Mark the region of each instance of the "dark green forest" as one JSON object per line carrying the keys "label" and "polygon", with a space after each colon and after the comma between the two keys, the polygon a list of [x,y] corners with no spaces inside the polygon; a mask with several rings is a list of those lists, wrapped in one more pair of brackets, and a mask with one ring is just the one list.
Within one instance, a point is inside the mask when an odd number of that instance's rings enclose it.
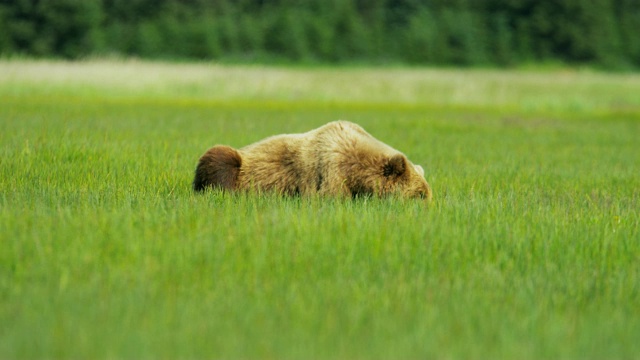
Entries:
{"label": "dark green forest", "polygon": [[7,56],[54,57],[74,59],[89,56],[130,56],[167,59],[207,59],[244,62],[412,64],[471,66],[509,66],[534,63],[555,63],[592,66],[609,69],[624,68],[640,68],[640,0],[298,0],[0,0],[0,54]]}

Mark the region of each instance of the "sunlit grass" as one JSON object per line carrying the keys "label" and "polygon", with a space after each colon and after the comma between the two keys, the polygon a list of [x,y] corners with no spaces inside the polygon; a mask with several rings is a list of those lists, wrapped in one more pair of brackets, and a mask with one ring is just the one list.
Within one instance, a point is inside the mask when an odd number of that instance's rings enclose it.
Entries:
{"label": "sunlit grass", "polygon": [[[566,358],[636,358],[640,352],[640,166],[640,110],[634,92],[639,86],[637,77],[576,72],[559,73],[393,69],[284,69],[186,64],[0,62],[0,346],[0,358]],[[354,121],[423,166],[435,193],[432,204],[394,199],[282,198],[268,194],[193,194],[190,188],[195,163],[202,152],[217,142],[239,147],[273,134],[306,131],[338,118]]]}

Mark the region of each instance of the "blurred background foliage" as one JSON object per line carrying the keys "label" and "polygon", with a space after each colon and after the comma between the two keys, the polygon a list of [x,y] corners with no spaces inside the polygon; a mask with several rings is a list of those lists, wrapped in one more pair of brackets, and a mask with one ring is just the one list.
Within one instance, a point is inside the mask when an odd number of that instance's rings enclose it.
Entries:
{"label": "blurred background foliage", "polygon": [[166,59],[210,59],[241,62],[413,64],[468,66],[510,66],[535,63],[556,63],[593,66],[610,69],[640,68],[640,0],[296,0],[0,0],[0,54],[7,56],[59,57],[72,59],[90,56],[130,56]]}

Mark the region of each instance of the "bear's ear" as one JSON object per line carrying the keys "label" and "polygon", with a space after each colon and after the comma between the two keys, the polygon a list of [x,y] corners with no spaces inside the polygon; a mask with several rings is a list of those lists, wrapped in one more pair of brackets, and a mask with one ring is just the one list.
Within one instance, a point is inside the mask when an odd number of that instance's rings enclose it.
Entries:
{"label": "bear's ear", "polygon": [[390,157],[384,167],[383,173],[385,177],[394,176],[400,176],[404,174],[406,170],[406,158],[401,154],[397,154]]}

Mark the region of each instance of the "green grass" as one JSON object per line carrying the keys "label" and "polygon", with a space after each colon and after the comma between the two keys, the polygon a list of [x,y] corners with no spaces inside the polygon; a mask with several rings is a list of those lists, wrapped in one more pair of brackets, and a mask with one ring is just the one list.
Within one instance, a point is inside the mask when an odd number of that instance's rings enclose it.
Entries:
{"label": "green grass", "polygon": [[[563,71],[538,72],[414,69],[297,69],[130,62],[75,63],[0,61],[0,358],[452,358],[567,359],[638,358],[640,354],[640,82],[640,76]],[[337,118],[354,121],[422,166],[434,191],[434,201],[428,206],[416,201],[365,199],[280,198],[267,194],[193,194],[189,187],[197,158],[210,146],[219,142],[239,147],[273,134],[306,131]]]}

